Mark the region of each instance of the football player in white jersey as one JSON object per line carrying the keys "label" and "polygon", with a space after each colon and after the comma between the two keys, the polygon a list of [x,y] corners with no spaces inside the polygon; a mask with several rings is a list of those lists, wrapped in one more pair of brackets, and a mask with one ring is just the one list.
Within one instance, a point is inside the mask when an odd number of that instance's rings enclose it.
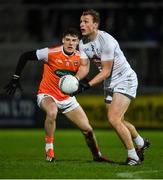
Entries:
{"label": "football player in white jersey", "polygon": [[[112,127],[113,127],[125,146],[127,150],[128,154],[125,164],[130,165],[136,165],[140,164],[144,159],[144,151],[150,144],[148,140],[141,137],[138,133],[134,126],[130,123],[124,120],[124,115],[128,108],[132,98],[136,98],[136,94],[138,83],[136,74],[130,66],[120,48],[118,43],[109,33],[99,30],[100,18],[99,13],[93,10],[88,10],[83,12],[80,19],[80,27],[83,38],[81,40],[79,46],[81,62],[81,65],[78,72],[77,71],[76,77],[80,80],[87,76],[89,72],[90,68],[90,63],[94,62],[97,66],[100,72],[91,80],[89,82],[81,83],[78,90],[75,94],[79,93],[104,81],[104,87],[105,101],[107,109],[107,116],[110,123]],[[134,147],[134,143],[136,144],[136,148]]]}

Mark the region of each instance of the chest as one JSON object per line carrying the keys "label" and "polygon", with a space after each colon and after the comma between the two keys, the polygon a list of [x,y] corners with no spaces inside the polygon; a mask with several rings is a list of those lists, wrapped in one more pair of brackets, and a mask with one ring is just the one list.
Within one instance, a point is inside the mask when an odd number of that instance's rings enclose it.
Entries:
{"label": "chest", "polygon": [[100,59],[101,57],[102,52],[102,48],[99,42],[97,41],[93,41],[95,42],[91,42],[85,45],[84,49],[83,49],[86,55],[91,59],[94,57],[96,57]]}
{"label": "chest", "polygon": [[68,69],[74,70],[74,71],[78,69],[80,65],[80,60],[79,56],[74,56],[76,55],[68,57],[67,55],[67,57],[63,55],[59,55],[55,56],[49,56],[48,63],[48,64],[52,70],[61,69],[66,69],[70,70]]}

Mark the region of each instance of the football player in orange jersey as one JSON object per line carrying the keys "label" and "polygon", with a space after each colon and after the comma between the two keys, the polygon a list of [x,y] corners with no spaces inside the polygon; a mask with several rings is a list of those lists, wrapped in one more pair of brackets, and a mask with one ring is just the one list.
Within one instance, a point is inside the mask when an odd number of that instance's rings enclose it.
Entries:
{"label": "football player in orange jersey", "polygon": [[81,131],[85,137],[86,142],[93,156],[93,161],[104,162],[112,162],[106,158],[102,157],[101,153],[98,146],[95,135],[86,115],[82,108],[77,101],[75,97],[63,94],[60,90],[58,86],[59,79],[64,75],[69,74],[75,75],[79,68],[80,64],[80,58],[79,53],[76,49],[78,45],[79,41],[79,32],[75,29],[71,28],[64,32],[62,40],[62,45],[50,48],[46,48],[27,52],[23,53],[20,57],[17,65],[15,73],[9,83],[5,88],[8,95],[14,95],[17,88],[21,89],[20,83],[19,81],[21,73],[28,60],[29,61],[43,61],[45,62],[44,66],[43,77],[40,84],[37,96],[37,101],[39,106],[42,110],[46,112],[45,127],[45,144],[46,160],[50,162],[54,161],[56,157],[55,156],[53,146],[54,137],[54,133],[56,128],[56,117],[59,110],[66,115],[65,116],[78,126]]}

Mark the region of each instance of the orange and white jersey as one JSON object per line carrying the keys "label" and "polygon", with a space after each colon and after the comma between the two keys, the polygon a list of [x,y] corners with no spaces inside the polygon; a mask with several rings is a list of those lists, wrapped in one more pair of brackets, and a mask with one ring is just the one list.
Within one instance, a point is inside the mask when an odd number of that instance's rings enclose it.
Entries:
{"label": "orange and white jersey", "polygon": [[36,53],[38,60],[41,60],[45,62],[44,67],[43,76],[39,87],[38,94],[43,93],[48,94],[52,96],[57,99],[57,100],[62,101],[68,98],[69,98],[69,96],[62,93],[60,90],[58,85],[60,77],[61,77],[68,74],[75,75],[79,68],[80,64],[80,59],[79,52],[76,50],[73,54],[69,56],[65,54],[63,50],[63,46],[56,46],[58,47],[40,49],[36,51]]}

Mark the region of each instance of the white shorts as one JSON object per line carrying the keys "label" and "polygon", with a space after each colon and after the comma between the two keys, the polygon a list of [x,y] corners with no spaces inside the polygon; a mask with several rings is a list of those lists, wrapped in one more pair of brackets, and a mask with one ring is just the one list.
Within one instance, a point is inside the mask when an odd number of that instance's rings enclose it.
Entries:
{"label": "white shorts", "polygon": [[133,70],[133,72],[125,76],[124,76],[120,79],[114,81],[110,83],[109,80],[109,79],[104,81],[104,94],[105,102],[107,103],[111,103],[113,94],[114,93],[118,92],[125,95],[129,98],[131,99],[136,97],[137,90],[138,84],[137,76],[135,72]]}
{"label": "white shorts", "polygon": [[63,114],[73,110],[74,109],[79,106],[79,104],[76,99],[75,96],[71,97],[70,97],[67,99],[62,101],[58,101],[57,99],[52,96],[47,94],[41,93],[42,94],[38,94],[37,97],[37,103],[40,108],[40,105],[42,100],[47,97],[51,97],[57,105],[58,109],[61,110],[61,111]]}

